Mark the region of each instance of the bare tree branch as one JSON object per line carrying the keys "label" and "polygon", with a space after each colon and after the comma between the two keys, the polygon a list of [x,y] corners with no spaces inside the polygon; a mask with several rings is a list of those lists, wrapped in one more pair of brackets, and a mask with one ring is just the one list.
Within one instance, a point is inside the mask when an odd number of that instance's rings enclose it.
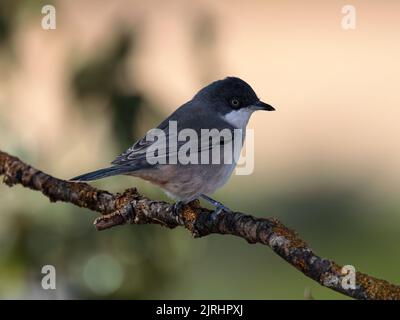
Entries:
{"label": "bare tree branch", "polygon": [[201,237],[211,234],[228,234],[240,237],[251,243],[260,243],[268,246],[277,254],[308,277],[314,280],[323,286],[357,299],[400,299],[400,286],[373,277],[359,272],[356,273],[356,289],[343,289],[342,282],[345,275],[341,273],[343,268],[333,261],[319,257],[313,251],[304,241],[297,236],[296,232],[286,227],[278,220],[271,218],[258,218],[238,212],[232,213],[223,212],[214,219],[210,218],[210,210],[200,207],[199,202],[195,201],[183,207],[178,216],[174,214],[171,204],[164,202],[151,200],[143,196],[135,189],[129,189],[121,194],[112,194],[106,191],[99,190],[85,183],[71,182],[55,178],[24,163],[17,158],[0,151],[0,175],[4,175],[4,183],[11,187],[16,183],[41,192],[53,202],[58,201],[68,202],[80,207],[84,207],[103,214],[93,222],[98,231],[127,223],[136,224],[158,224],[170,228],[181,226],[186,228],[196,237]]}

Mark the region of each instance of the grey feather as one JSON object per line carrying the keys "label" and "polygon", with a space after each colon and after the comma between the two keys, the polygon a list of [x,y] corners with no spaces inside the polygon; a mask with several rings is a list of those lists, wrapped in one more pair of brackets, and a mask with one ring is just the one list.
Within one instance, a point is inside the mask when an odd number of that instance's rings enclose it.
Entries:
{"label": "grey feather", "polygon": [[112,166],[114,167],[105,168],[101,169],[81,175],[70,179],[70,181],[90,181],[99,179],[116,175],[125,174],[135,171],[135,168],[132,166]]}

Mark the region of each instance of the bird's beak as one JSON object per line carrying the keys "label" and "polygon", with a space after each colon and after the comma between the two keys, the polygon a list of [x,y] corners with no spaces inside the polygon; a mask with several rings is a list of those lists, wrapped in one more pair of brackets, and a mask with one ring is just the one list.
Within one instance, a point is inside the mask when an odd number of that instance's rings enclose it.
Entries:
{"label": "bird's beak", "polygon": [[275,111],[275,108],[270,105],[259,100],[259,101],[255,102],[257,103],[252,104],[252,107],[256,110],[273,111]]}

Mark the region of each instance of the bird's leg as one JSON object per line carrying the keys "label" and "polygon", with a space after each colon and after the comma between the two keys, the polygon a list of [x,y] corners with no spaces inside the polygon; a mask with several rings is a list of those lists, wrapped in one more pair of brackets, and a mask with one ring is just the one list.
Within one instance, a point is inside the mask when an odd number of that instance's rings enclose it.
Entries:
{"label": "bird's leg", "polygon": [[215,209],[211,214],[211,218],[214,219],[223,211],[229,212],[231,213],[232,211],[221,203],[209,197],[204,194],[201,194],[200,197],[212,204],[214,207],[215,205]]}
{"label": "bird's leg", "polygon": [[178,201],[174,203],[172,212],[173,212],[174,215],[177,216],[179,215],[179,213],[183,207],[184,206],[184,202],[180,201]]}

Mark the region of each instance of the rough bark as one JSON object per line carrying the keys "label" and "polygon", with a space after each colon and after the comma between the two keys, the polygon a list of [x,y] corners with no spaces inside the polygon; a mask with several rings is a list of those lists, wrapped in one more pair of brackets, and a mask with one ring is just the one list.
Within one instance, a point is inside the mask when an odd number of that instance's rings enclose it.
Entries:
{"label": "rough bark", "polygon": [[18,184],[41,192],[53,202],[58,201],[68,202],[102,214],[93,222],[98,231],[125,224],[158,224],[172,229],[178,226],[186,227],[195,237],[202,237],[211,234],[228,234],[240,237],[252,244],[257,243],[269,246],[274,252],[305,275],[314,280],[323,286],[357,299],[400,299],[400,286],[381,280],[360,272],[356,272],[356,289],[345,289],[342,285],[343,276],[342,267],[333,261],[319,256],[293,231],[274,218],[256,218],[250,215],[238,212],[232,213],[222,212],[215,218],[210,217],[211,210],[200,207],[199,202],[195,201],[183,207],[178,215],[174,214],[172,204],[160,201],[154,201],[140,194],[137,189],[129,189],[121,194],[113,194],[103,190],[99,190],[87,184],[67,181],[55,178],[26,164],[17,158],[0,151],[0,175],[4,176],[4,183],[11,187]]}

